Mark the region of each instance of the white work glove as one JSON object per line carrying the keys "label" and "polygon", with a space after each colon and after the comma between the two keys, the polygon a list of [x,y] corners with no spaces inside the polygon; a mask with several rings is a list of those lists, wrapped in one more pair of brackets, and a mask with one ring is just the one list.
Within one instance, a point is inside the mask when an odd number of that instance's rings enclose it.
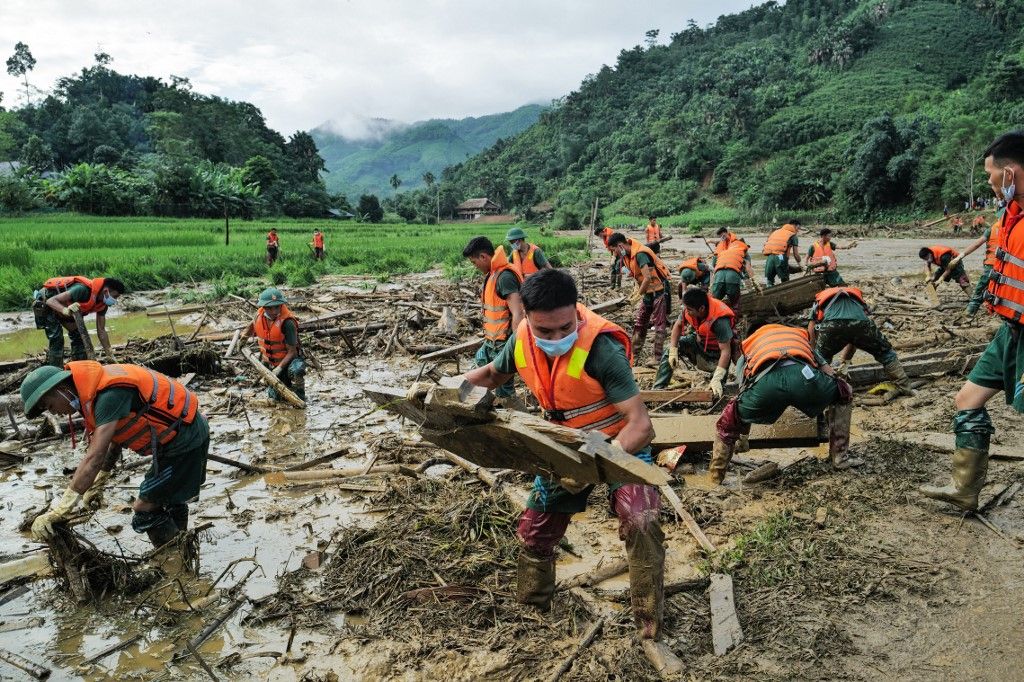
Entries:
{"label": "white work glove", "polygon": [[823,264],[827,266],[831,263],[831,258],[832,257],[824,256],[821,260]]}
{"label": "white work glove", "polygon": [[80,303],[74,301],[71,305],[67,306],[64,310],[64,316],[71,316],[75,312],[80,311]]}
{"label": "white work glove", "polygon": [[101,470],[92,484],[82,497],[83,508],[95,510],[98,509],[103,505],[103,488],[112,475],[111,471]]}
{"label": "white work glove", "polygon": [[407,400],[415,401],[424,399],[429,391],[434,385],[433,383],[425,382],[414,382],[409,388],[406,395]]}
{"label": "white work glove", "polygon": [[66,520],[82,498],[80,494],[69,487],[64,492],[58,504],[50,511],[43,513],[35,519],[31,527],[31,533],[34,539],[41,541],[49,540],[54,535],[53,524]]}
{"label": "white work glove", "polygon": [[709,388],[712,392],[716,400],[720,399],[723,395],[724,391],[723,382],[726,377],[727,369],[722,367],[716,367],[709,383]]}
{"label": "white work glove", "polygon": [[668,362],[671,369],[674,370],[677,368],[679,362],[678,357],[678,348],[675,346],[670,346],[668,353]]}

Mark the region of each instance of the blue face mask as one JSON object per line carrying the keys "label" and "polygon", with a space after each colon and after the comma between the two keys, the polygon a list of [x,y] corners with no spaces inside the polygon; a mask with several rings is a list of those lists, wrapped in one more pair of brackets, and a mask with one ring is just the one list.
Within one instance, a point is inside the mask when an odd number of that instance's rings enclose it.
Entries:
{"label": "blue face mask", "polygon": [[550,358],[558,357],[568,352],[574,345],[578,337],[578,330],[574,330],[571,334],[561,339],[555,341],[542,339],[534,337],[534,342],[536,346]]}
{"label": "blue face mask", "polygon": [[104,294],[104,304],[109,307],[116,305],[116,299],[112,297],[108,294]]}

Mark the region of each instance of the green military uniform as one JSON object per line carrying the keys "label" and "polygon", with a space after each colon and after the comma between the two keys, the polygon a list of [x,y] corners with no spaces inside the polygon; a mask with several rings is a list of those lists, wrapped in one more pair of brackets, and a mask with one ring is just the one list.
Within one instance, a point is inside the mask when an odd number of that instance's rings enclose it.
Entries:
{"label": "green military uniform", "polygon": [[[763,375],[752,385],[743,389],[737,399],[738,413],[743,422],[750,424],[773,424],[780,418],[788,406],[792,406],[809,417],[816,417],[840,400],[838,385],[834,378],[801,362],[784,361]],[[742,362],[737,367],[737,374],[742,375]],[[819,363],[825,364],[823,359],[819,358]]]}
{"label": "green military uniform", "polygon": [[[712,280],[711,291],[711,296],[717,299],[722,300],[728,299],[734,301],[738,299],[741,293],[742,281],[742,277],[740,273],[730,269],[723,268],[714,272]],[[744,261],[745,265],[749,263],[749,255]]]}
{"label": "green military uniform", "polygon": [[[64,366],[64,336],[65,328],[63,322],[68,321],[51,308],[45,305],[45,300],[49,294],[45,290],[38,292],[36,305],[41,306],[41,312],[37,313],[36,318],[37,328],[43,329],[48,341],[48,348],[46,356],[46,364],[60,368]],[[84,342],[77,328],[73,325],[66,329],[71,345],[71,360],[83,360],[87,358]],[[74,284],[67,290],[73,303],[84,303],[90,300],[91,292],[89,288],[80,284]]]}
{"label": "green military uniform", "polygon": [[[486,339],[475,354],[475,362],[477,367],[483,367],[495,360],[506,346],[512,347],[515,343],[509,343],[514,337],[514,330],[509,340],[502,342],[493,342]],[[499,274],[496,285],[497,293],[501,298],[506,299],[509,295],[520,292],[520,282],[516,275],[507,269]],[[495,390],[495,395],[500,398],[508,398],[515,394],[514,378],[510,380]],[[515,373],[514,366],[510,373]]]}
{"label": "green military uniform", "polygon": [[[730,344],[735,335],[728,319],[720,318],[712,325],[711,330],[719,344],[719,348],[705,348],[705,345],[694,331],[680,336],[677,345],[679,355],[685,358],[699,369],[705,371],[714,371],[721,356],[720,347]],[[666,388],[670,382],[672,377],[672,369],[669,363],[669,354],[667,348],[661,360],[654,384],[655,389]]]}
{"label": "green military uniform", "polygon": [[790,248],[799,246],[798,234],[793,234],[788,240],[786,246],[786,251],[780,255],[768,255],[766,259],[764,272],[768,286],[773,286],[775,282],[777,276],[781,282],[788,282],[790,278],[789,263],[788,256]]}
{"label": "green military uniform", "polygon": [[[992,266],[986,263],[968,303],[966,310],[969,314],[975,314],[980,308],[983,301],[983,296],[987,288],[992,271]],[[991,225],[986,228],[983,234],[986,244],[991,237],[992,227]]]}
{"label": "green military uniform", "polygon": [[[823,320],[815,325],[816,341],[815,350],[822,355],[827,362],[831,362],[835,354],[850,344],[872,355],[876,361],[884,365],[896,359],[897,355],[888,340],[869,317],[860,303],[849,296],[838,296],[826,306]],[[815,316],[818,307],[816,303],[812,308],[811,315]]]}

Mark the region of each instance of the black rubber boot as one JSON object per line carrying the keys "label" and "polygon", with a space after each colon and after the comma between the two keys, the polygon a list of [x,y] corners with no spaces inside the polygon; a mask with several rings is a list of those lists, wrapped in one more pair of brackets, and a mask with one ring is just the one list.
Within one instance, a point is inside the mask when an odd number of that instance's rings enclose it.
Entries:
{"label": "black rubber boot", "polygon": [[161,548],[168,544],[177,536],[179,529],[166,509],[161,509],[149,512],[145,511],[135,512],[132,519],[132,526],[135,531],[141,533],[145,532],[155,548]]}

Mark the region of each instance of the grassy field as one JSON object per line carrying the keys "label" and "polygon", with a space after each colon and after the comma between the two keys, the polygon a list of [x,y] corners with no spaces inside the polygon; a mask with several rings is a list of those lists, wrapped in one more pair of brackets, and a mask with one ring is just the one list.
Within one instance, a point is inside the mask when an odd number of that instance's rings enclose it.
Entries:
{"label": "grassy field", "polygon": [[[260,278],[275,284],[309,285],[322,273],[373,274],[383,280],[391,275],[423,271],[440,265],[448,276],[457,279],[471,273],[460,253],[470,237],[484,233],[497,244],[503,241],[508,225],[429,225],[363,224],[332,221],[288,220],[232,221],[230,245],[225,247],[223,220],[143,218],[103,218],[70,214],[48,215],[0,219],[0,310],[27,309],[32,291],[50,276],[77,274],[93,277],[106,275],[122,279],[131,290],[155,289],[178,283],[213,281],[216,294],[233,293],[245,278]],[[568,265],[582,257],[586,240],[582,232],[580,237],[546,237],[527,227],[529,238],[539,244],[556,264]],[[272,226],[278,230],[282,247],[279,262],[270,270],[265,265],[265,235]],[[315,227],[325,233],[326,261],[314,264],[308,247]]]}

